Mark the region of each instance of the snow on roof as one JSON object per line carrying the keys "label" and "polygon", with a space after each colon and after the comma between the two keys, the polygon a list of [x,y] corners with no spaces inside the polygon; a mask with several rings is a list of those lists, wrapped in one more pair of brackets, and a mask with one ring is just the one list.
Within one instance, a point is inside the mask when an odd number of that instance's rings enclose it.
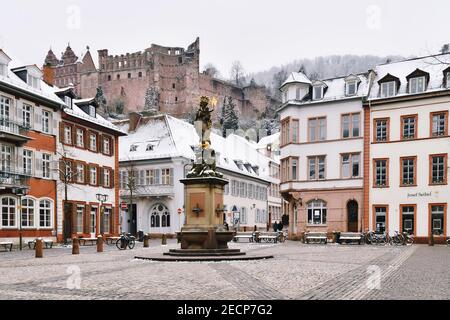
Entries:
{"label": "snow on roof", "polygon": [[376,75],[371,89],[369,99],[372,100],[380,98],[380,86],[378,81],[383,78],[388,74],[398,78],[400,81],[400,86],[397,90],[397,95],[395,96],[409,95],[407,91],[407,86],[408,82],[406,77],[418,69],[425,72],[429,73],[429,82],[426,91],[429,92],[441,90],[444,90],[443,81],[444,76],[443,71],[450,67],[450,53],[443,54],[435,55],[411,59],[393,62],[376,66],[374,70]]}
{"label": "snow on roof", "polygon": [[[180,120],[168,115],[159,115],[161,116],[147,117],[142,119],[140,124],[134,132],[120,138],[119,147],[119,161],[132,161],[162,159],[167,158],[183,157],[189,159],[195,159],[193,148],[199,146],[199,137],[194,126],[184,121]],[[219,158],[217,162],[217,167],[248,176],[261,179],[268,180],[269,171],[268,166],[270,159],[259,153],[256,148],[257,144],[234,134],[225,138],[215,133],[211,133],[211,140],[212,146]],[[117,123],[120,128],[125,131],[129,129],[129,122],[122,121]],[[239,161],[243,164],[240,169],[235,161]],[[152,143],[152,147],[150,150],[146,147]],[[259,167],[258,174],[253,168]]]}
{"label": "snow on roof", "polygon": [[277,133],[261,138],[259,142],[258,143],[258,149],[265,148],[268,146],[266,145],[275,144],[280,144],[280,132],[277,132]]}
{"label": "snow on roof", "polygon": [[302,83],[311,84],[311,81],[304,73],[300,72],[292,72],[287,79],[281,86],[280,89],[286,85],[292,83]]}
{"label": "snow on roof", "polygon": [[19,60],[16,59],[10,55],[8,56],[11,57],[11,62],[8,66],[7,71],[7,77],[0,75],[0,82],[15,87],[15,88],[25,90],[33,94],[45,99],[59,104],[64,105],[60,98],[54,93],[54,88],[50,86],[41,79],[40,84],[40,89],[35,88],[29,85],[17,76],[11,69],[19,69],[25,65],[18,65]]}

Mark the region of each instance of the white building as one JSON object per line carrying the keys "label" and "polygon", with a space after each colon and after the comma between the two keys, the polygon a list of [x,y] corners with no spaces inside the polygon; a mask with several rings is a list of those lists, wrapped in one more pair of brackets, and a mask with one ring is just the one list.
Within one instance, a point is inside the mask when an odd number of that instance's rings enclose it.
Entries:
{"label": "white building", "polygon": [[361,231],[363,227],[363,169],[362,165],[364,144],[363,137],[362,100],[367,94],[369,82],[366,74],[361,74],[323,80],[312,80],[302,73],[292,73],[280,88],[283,94],[284,101],[279,110],[281,122],[281,193],[288,202],[283,211],[289,212],[290,232],[294,237],[305,231],[314,231],[331,232],[335,230],[342,231]]}
{"label": "white building", "polygon": [[396,62],[377,66],[372,73],[373,82],[365,108],[366,128],[366,150],[370,150],[370,154],[366,154],[366,180],[367,196],[366,217],[370,229],[392,234],[396,231],[405,231],[415,235],[418,241],[425,242],[430,233],[436,233],[443,239],[449,235],[450,224],[448,214],[448,202],[450,198],[450,188],[448,184],[448,154],[450,149],[449,122],[450,100],[450,54],[439,55]]}
{"label": "white building", "polygon": [[[162,115],[151,117],[144,117],[134,112],[128,120],[116,122],[129,135],[120,139],[120,169],[121,198],[124,203],[133,204],[133,210],[122,211],[122,226],[124,231],[135,233],[139,231],[154,234],[174,234],[180,230],[185,221],[184,206],[184,185],[178,181],[184,178],[191,165],[194,158],[193,148],[198,146],[199,138],[193,126],[185,122],[170,116]],[[267,189],[269,185],[268,170],[268,158],[257,151],[256,144],[232,134],[226,139],[213,133],[211,137],[212,145],[216,152],[218,168],[230,182],[225,191],[224,202],[226,209],[224,217],[229,225],[249,229],[253,227],[266,228],[268,221]]]}

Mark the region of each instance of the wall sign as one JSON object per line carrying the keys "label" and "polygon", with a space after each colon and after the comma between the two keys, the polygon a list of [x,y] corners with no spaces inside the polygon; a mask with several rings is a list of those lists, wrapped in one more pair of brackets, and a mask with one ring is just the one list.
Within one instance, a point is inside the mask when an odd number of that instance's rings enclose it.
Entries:
{"label": "wall sign", "polygon": [[430,192],[417,192],[415,193],[408,193],[407,196],[408,198],[419,197],[431,197],[432,195],[432,193]]}

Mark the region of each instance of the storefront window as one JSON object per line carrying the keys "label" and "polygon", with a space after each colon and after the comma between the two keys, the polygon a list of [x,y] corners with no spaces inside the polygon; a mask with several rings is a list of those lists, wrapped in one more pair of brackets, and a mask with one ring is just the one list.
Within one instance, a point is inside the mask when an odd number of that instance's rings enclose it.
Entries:
{"label": "storefront window", "polygon": [[322,201],[318,200],[319,201],[314,201],[309,203],[308,206],[308,224],[312,224],[317,225],[326,224],[327,212],[326,203]]}

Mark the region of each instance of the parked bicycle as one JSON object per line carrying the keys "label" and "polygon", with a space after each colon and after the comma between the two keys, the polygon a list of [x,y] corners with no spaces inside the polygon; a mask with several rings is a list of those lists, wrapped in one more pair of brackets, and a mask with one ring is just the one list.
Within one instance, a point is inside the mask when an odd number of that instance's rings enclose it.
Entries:
{"label": "parked bicycle", "polygon": [[403,232],[404,242],[403,244],[406,245],[412,245],[414,242],[414,237],[407,232]]}
{"label": "parked bicycle", "polygon": [[281,243],[285,242],[285,241],[287,238],[287,231],[278,231],[277,241]]}
{"label": "parked bicycle", "polygon": [[446,241],[447,246],[450,246],[450,239],[449,237]]}
{"label": "parked bicycle", "polygon": [[388,235],[385,233],[379,234],[381,233],[375,233],[374,231],[370,231],[366,233],[365,236],[366,243],[371,244],[384,245],[388,243],[389,243],[390,240]]}
{"label": "parked bicycle", "polygon": [[127,233],[122,233],[120,238],[117,240],[116,245],[119,250],[126,250],[127,246],[129,249],[133,249],[135,246],[135,237],[130,234],[131,233],[125,234]]}
{"label": "parked bicycle", "polygon": [[404,235],[400,233],[397,231],[395,231],[393,236],[391,238],[390,236],[389,243],[391,245],[406,245]]}

